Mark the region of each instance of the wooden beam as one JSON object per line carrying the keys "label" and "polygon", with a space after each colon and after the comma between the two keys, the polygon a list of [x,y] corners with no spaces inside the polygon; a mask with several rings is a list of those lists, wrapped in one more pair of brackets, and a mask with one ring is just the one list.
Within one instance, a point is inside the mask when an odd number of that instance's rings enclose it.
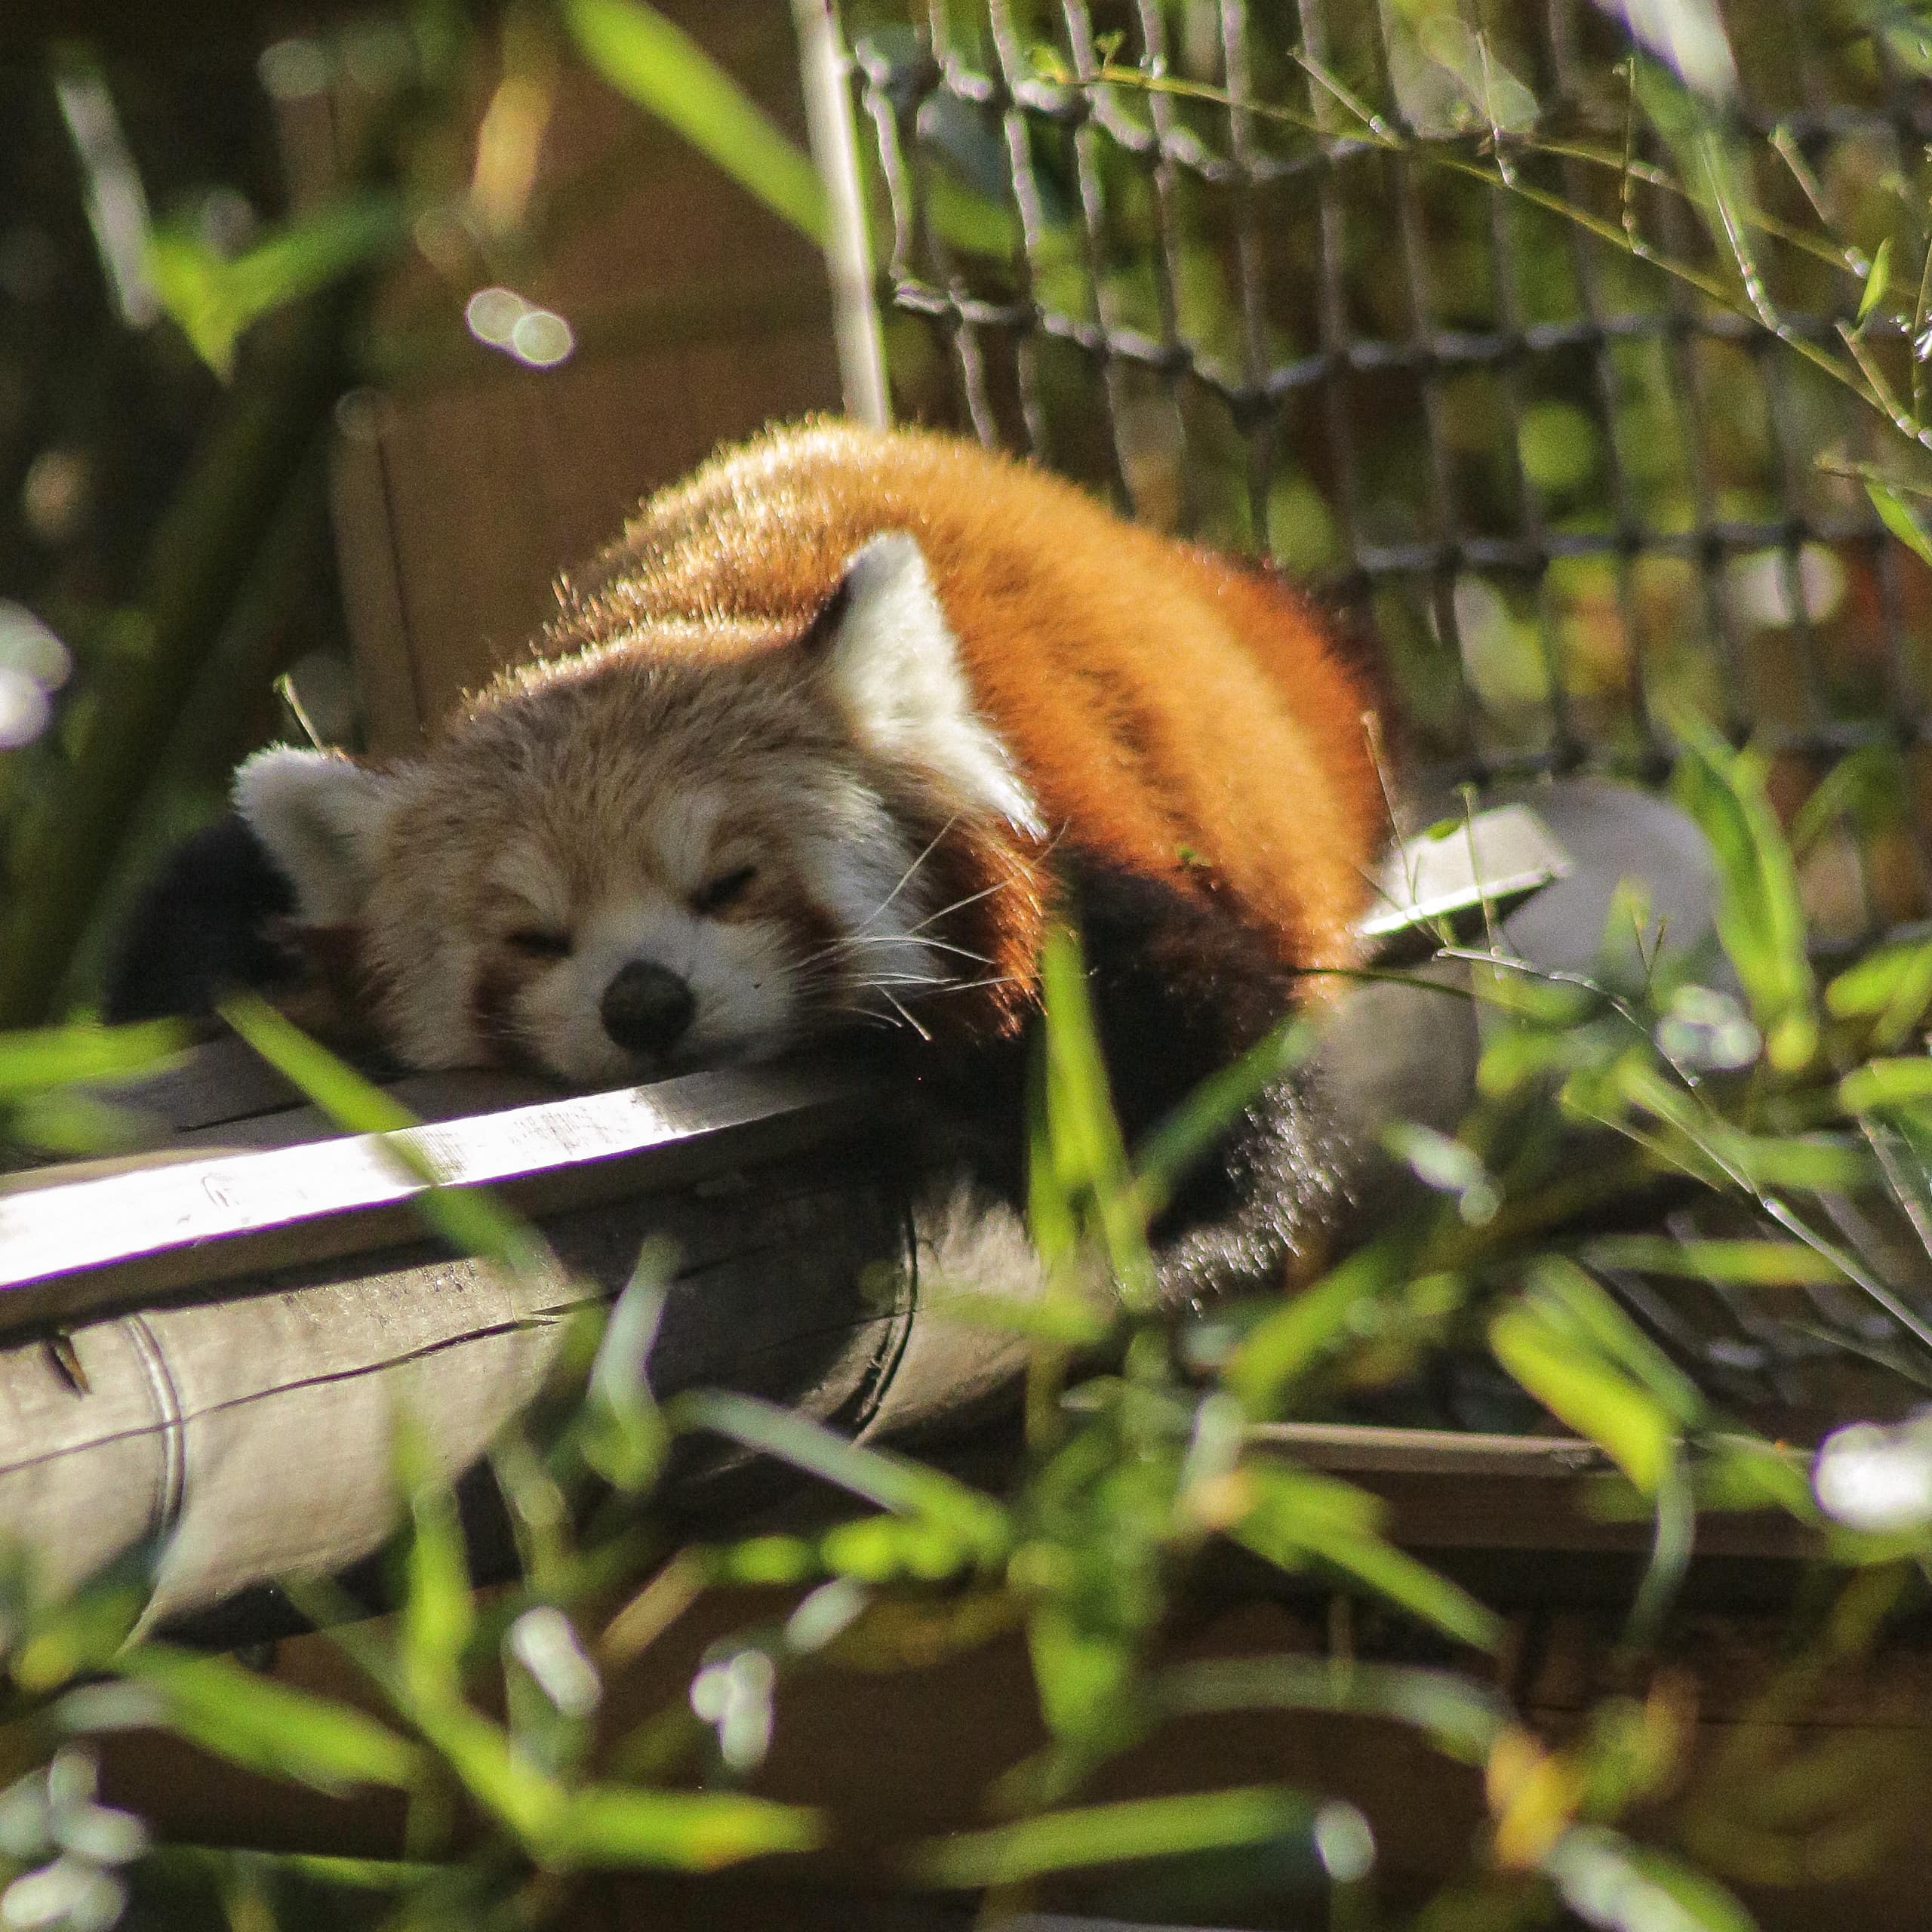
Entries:
{"label": "wooden beam", "polygon": [[[1522,1436],[1332,1423],[1262,1424],[1253,1432],[1259,1444],[1281,1449],[1306,1466],[1358,1481],[1389,1506],[1389,1532],[1405,1547],[1435,1549],[1641,1552],[1651,1546],[1655,1529],[1650,1517],[1613,1509],[1603,1483],[1616,1473],[1611,1460],[1592,1443],[1566,1436]],[[1701,1555],[1798,1561],[1822,1553],[1823,1537],[1780,1510],[1699,1512],[1695,1547]]]}
{"label": "wooden beam", "polygon": [[0,1331],[82,1315],[292,1265],[368,1251],[418,1232],[423,1184],[398,1148],[449,1186],[498,1188],[513,1207],[550,1213],[626,1195],[687,1186],[749,1164],[770,1161],[881,1125],[890,1111],[875,1080],[832,1063],[803,1062],[693,1075],[640,1088],[543,1103],[380,1135],[348,1136],[264,1152],[217,1154],[75,1182],[51,1173],[0,1198]]}

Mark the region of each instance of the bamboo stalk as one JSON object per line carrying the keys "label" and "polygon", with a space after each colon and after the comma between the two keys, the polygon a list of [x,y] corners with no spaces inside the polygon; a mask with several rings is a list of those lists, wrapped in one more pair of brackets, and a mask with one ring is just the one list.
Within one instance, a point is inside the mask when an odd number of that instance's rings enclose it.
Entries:
{"label": "bamboo stalk", "polygon": [[793,10],[811,152],[824,186],[826,205],[825,252],[844,405],[848,414],[873,427],[887,427],[891,411],[848,76],[849,66],[832,0],[794,0]]}

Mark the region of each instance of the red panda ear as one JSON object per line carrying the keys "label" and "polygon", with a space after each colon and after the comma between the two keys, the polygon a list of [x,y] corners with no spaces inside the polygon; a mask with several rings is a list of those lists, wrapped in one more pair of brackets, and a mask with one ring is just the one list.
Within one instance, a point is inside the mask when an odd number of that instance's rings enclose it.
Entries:
{"label": "red panda ear", "polygon": [[352,924],[359,917],[374,873],[378,839],[395,798],[396,774],[359,764],[341,753],[273,747],[251,757],[238,771],[232,789],[235,807],[295,891],[298,918],[304,924],[328,926]]}
{"label": "red panda ear", "polygon": [[826,656],[841,631],[852,598],[854,570],[850,561],[844,573],[800,637],[796,648],[809,661]]}
{"label": "red panda ear", "polygon": [[974,815],[992,813],[1030,835],[1040,835],[1044,822],[1008,749],[976,703],[961,654],[916,539],[898,531],[872,537],[850,558],[840,583],[801,641],[823,674],[856,738],[869,749],[936,777],[956,809]]}

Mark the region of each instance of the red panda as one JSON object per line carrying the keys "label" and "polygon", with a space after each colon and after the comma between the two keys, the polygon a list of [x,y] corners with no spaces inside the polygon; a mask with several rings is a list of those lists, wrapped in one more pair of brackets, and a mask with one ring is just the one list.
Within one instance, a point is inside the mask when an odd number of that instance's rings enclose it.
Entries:
{"label": "red panda", "polygon": [[[939,1091],[990,1103],[1011,1144],[989,1164],[1017,1161],[1017,1058],[1037,1007],[1039,953],[1048,918],[1069,906],[1084,930],[1097,1022],[1127,1131],[1143,1127],[1358,958],[1352,937],[1385,826],[1361,679],[1310,604],[1268,575],[1120,520],[1066,481],[949,436],[818,422],[768,432],[648,501],[613,546],[561,589],[561,610],[521,662],[468,701],[422,756],[384,763],[275,748],[242,767],[234,798],[297,928],[349,931],[377,1032],[401,1061],[422,1068],[492,1062],[534,1065],[577,1085],[611,1084],[772,1054],[812,1037],[871,1028],[906,1041]],[[1179,1294],[1281,1269],[1322,1211],[1334,1168],[1316,1100],[1294,1083],[1256,1108],[1164,1234],[1164,1267]],[[135,985],[122,1011],[155,1003]]]}

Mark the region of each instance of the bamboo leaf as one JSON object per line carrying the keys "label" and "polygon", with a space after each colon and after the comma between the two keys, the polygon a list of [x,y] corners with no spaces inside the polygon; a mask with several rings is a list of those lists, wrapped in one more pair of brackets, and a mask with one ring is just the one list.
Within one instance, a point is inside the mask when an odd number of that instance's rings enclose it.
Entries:
{"label": "bamboo leaf", "polygon": [[1794,861],[1767,791],[1764,761],[1752,752],[1734,752],[1702,721],[1681,715],[1675,725],[1684,746],[1675,781],[1680,798],[1711,840],[1720,875],[1717,923],[1721,939],[1749,999],[1774,1067],[1794,1072],[1808,1063],[1817,1046],[1815,986],[1806,946],[1807,929]]}
{"label": "bamboo leaf", "polygon": [[[1235,1351],[1227,1371],[1227,1383],[1256,1418],[1272,1413],[1283,1392],[1348,1339],[1359,1334],[1365,1315],[1381,1297],[1392,1291],[1407,1274],[1406,1244],[1398,1238],[1361,1249],[1315,1283],[1297,1294],[1256,1326]],[[1430,1277],[1433,1285],[1457,1292],[1457,1277]]]}
{"label": "bamboo leaf", "polygon": [[584,58],[620,94],[666,123],[769,208],[814,240],[822,239],[825,220],[823,189],[811,162],[695,42],[657,10],[636,0],[563,0],[563,18]]}
{"label": "bamboo leaf", "polygon": [[1569,1907],[1590,1924],[1611,1932],[1757,1932],[1753,1919],[1734,1897],[1718,1884],[1663,1854],[1634,1845],[1620,1834],[1598,1826],[1577,1826],[1564,1832],[1543,1863]]}
{"label": "bamboo leaf", "polygon": [[1005,1512],[992,1499],[946,1475],[906,1458],[857,1444],[795,1413],[750,1395],[730,1392],[698,1392],[677,1397],[669,1411],[678,1426],[703,1427],[789,1464],[897,1514],[922,1516],[955,1536],[967,1551],[984,1557],[1004,1550],[1010,1535]]}
{"label": "bamboo leaf", "polygon": [[0,1103],[12,1103],[74,1084],[125,1078],[151,1070],[186,1049],[186,1032],[175,1022],[157,1021],[115,1029],[83,1023],[0,1034]]}
{"label": "bamboo leaf", "polygon": [[1689,1428],[1703,1420],[1707,1407],[1701,1392],[1638,1327],[1617,1303],[1583,1270],[1562,1256],[1540,1257],[1531,1266],[1532,1305],[1540,1315],[1564,1328],[1638,1381],[1681,1426]]}
{"label": "bamboo leaf", "polygon": [[401,1554],[403,1600],[398,1626],[400,1684],[420,1719],[422,1708],[459,1699],[462,1658],[476,1623],[467,1558],[453,1494],[432,1463],[429,1447],[417,1427],[407,1417],[398,1419],[395,1461],[408,1501],[411,1527]]}
{"label": "bamboo leaf", "polygon": [[1006,1884],[1055,1872],[1104,1864],[1306,1838],[1314,1830],[1320,1808],[1305,1795],[1287,1787],[1267,1786],[1096,1805],[1052,1813],[986,1830],[955,1834],[917,1847],[910,1860],[914,1876],[928,1884],[961,1889]]}
{"label": "bamboo leaf", "polygon": [[1866,485],[1869,497],[1885,527],[1922,561],[1932,567],[1932,541],[1902,497],[1888,485],[1869,479]]}
{"label": "bamboo leaf", "polygon": [[1841,1105],[1850,1114],[1918,1108],[1932,1099],[1932,1056],[1875,1059],[1854,1069],[1840,1081],[1837,1094]]}
{"label": "bamboo leaf", "polygon": [[1249,1509],[1232,1534],[1244,1546],[1285,1570],[1305,1569],[1312,1558],[1352,1577],[1383,1597],[1463,1643],[1480,1649],[1493,1648],[1502,1635],[1501,1620],[1458,1586],[1389,1543],[1376,1532],[1381,1510],[1375,1499],[1352,1485],[1308,1472],[1249,1463],[1241,1472],[1253,1493]]}
{"label": "bamboo leaf", "polygon": [[1880,242],[1867,270],[1856,317],[1856,326],[1863,330],[1889,289],[1894,237],[1887,235]]}
{"label": "bamboo leaf", "polygon": [[202,360],[224,380],[232,373],[235,348],[242,334],[263,317],[376,261],[399,246],[408,234],[408,215],[399,195],[374,190],[349,195],[291,221],[238,257],[225,257],[194,231],[182,229],[157,229],[149,239],[148,269],[157,295]]}
{"label": "bamboo leaf", "polygon": [[1880,948],[1831,980],[1824,991],[1826,1008],[1835,1017],[1872,1020],[1872,1042],[1882,1051],[1898,1047],[1932,1004],[1932,942],[1918,940]]}
{"label": "bamboo leaf", "polygon": [[1834,825],[1847,818],[1862,835],[1872,835],[1904,823],[1909,816],[1909,778],[1903,759],[1895,745],[1866,745],[1839,758],[1810,794],[1792,820],[1790,837],[1793,851],[1802,858]]}
{"label": "bamboo leaf", "polygon": [[599,1867],[624,1866],[701,1872],[715,1870],[757,1857],[811,1850],[824,1838],[823,1814],[814,1809],[731,1793],[672,1792],[594,1785],[573,1794],[545,1841],[546,1854],[553,1863]]}
{"label": "bamboo leaf", "polygon": [[1505,1370],[1555,1416],[1603,1448],[1645,1495],[1655,1495],[1672,1458],[1677,1431],[1670,1417],[1648,1392],[1582,1347],[1527,1303],[1506,1306],[1492,1319],[1489,1330],[1490,1347]]}
{"label": "bamboo leaf", "polygon": [[222,1657],[198,1655],[162,1644],[148,1641],[131,1647],[116,1663],[121,1675],[158,1692],[169,1727],[203,1749],[250,1770],[298,1780],[325,1792],[340,1792],[360,1784],[407,1788],[420,1776],[424,1762],[420,1749],[362,1712],[250,1671]]}
{"label": "bamboo leaf", "polygon": [[1070,1215],[1097,1233],[1121,1300],[1130,1309],[1150,1306],[1155,1292],[1153,1270],[1146,1238],[1148,1208],[1135,1188],[1115,1114],[1087,986],[1086,966],[1077,936],[1069,927],[1057,924],[1048,934],[1041,957],[1044,1072],[1039,1084],[1044,1134],[1035,1155],[1048,1166],[1050,1220]]}
{"label": "bamboo leaf", "polygon": [[1438,1747],[1465,1762],[1481,1763],[1509,1721],[1506,1707],[1493,1692],[1454,1674],[1425,1669],[1351,1660],[1339,1667],[1335,1660],[1278,1656],[1216,1660],[1177,1666],[1155,1681],[1151,1694],[1158,1708],[1174,1714],[1211,1715],[1248,1709],[1332,1711],[1392,1718],[1428,1736]]}
{"label": "bamboo leaf", "polygon": [[1490,128],[1503,132],[1524,132],[1534,126],[1540,109],[1532,91],[1501,63],[1488,36],[1475,32],[1461,17],[1452,13],[1430,13],[1422,20],[1419,42],[1429,58],[1453,74]]}

